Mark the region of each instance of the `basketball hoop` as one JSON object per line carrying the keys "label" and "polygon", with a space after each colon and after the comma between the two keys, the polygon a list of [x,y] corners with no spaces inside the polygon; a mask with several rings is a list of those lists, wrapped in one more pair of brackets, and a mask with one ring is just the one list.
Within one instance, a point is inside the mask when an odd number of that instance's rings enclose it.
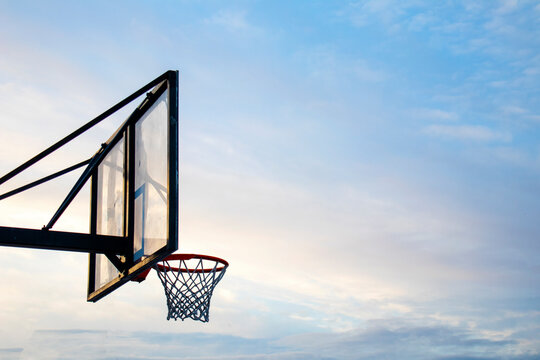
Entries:
{"label": "basketball hoop", "polygon": [[208,322],[209,318],[210,300],[214,289],[224,275],[226,270],[229,265],[227,261],[216,257],[203,255],[189,254],[173,254],[155,265],[155,269],[164,287],[167,303],[168,311],[167,320],[173,319],[175,320],[179,319],[183,320],[187,318],[204,322]]}

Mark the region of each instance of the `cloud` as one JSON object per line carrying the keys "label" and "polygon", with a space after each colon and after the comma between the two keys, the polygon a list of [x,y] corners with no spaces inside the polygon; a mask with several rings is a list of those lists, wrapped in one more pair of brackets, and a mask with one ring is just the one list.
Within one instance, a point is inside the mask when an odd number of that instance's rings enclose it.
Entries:
{"label": "cloud", "polygon": [[358,80],[365,82],[369,82],[376,83],[385,81],[389,76],[383,71],[379,69],[375,69],[371,66],[365,61],[356,60],[351,66],[351,73],[355,75]]}
{"label": "cloud", "polygon": [[527,117],[527,118],[535,122],[536,122],[540,123],[540,115],[530,115],[528,116]]}
{"label": "cloud", "polygon": [[496,131],[484,126],[478,125],[457,125],[453,126],[447,125],[431,125],[423,129],[423,133],[433,136],[459,140],[483,142],[510,142],[512,139],[512,135],[506,132]]}
{"label": "cloud", "polygon": [[[407,12],[411,8],[418,4],[418,1],[411,1],[407,2],[390,0],[369,0],[367,1],[359,1],[351,3],[348,5],[347,9],[341,11],[339,14],[348,17],[353,25],[357,27],[362,27],[370,25],[374,22],[379,21],[391,29],[394,29],[400,26],[401,19]],[[416,19],[412,22],[417,22],[413,27],[420,25],[425,22],[427,18],[423,18],[421,14],[418,14]]]}
{"label": "cloud", "polygon": [[512,115],[522,115],[527,113],[528,111],[525,109],[521,107],[513,105],[506,105],[508,106],[503,106],[501,109],[504,113]]}
{"label": "cloud", "polygon": [[531,67],[527,68],[522,72],[526,75],[531,76],[535,76],[540,75],[540,67]]}
{"label": "cloud", "polygon": [[518,8],[518,0],[502,0],[501,2],[500,0],[500,5],[495,11],[496,13],[501,14],[505,14],[510,13]]}
{"label": "cloud", "polygon": [[429,120],[452,121],[459,119],[458,113],[451,112],[439,109],[423,108],[417,108],[419,109],[414,109],[410,111],[411,115],[419,118]]}
{"label": "cloud", "polygon": [[501,340],[492,340],[480,336],[472,330],[462,327],[448,326],[434,321],[428,322],[417,320],[390,319],[386,320],[370,320],[362,327],[346,332],[305,333],[287,337],[269,338],[247,338],[228,335],[195,333],[185,334],[144,331],[87,331],[81,330],[35,331],[21,355],[21,359],[29,359],[39,354],[39,359],[55,359],[77,354],[80,359],[130,358],[147,359],[229,359],[368,359],[397,358],[405,360],[430,359],[532,359],[540,354],[533,350],[522,355],[516,348],[517,341],[509,339]]}
{"label": "cloud", "polygon": [[500,63],[493,61],[497,59],[503,61],[514,60],[513,65],[528,73],[537,74],[532,62],[535,54],[533,50],[539,46],[537,26],[537,14],[534,10],[539,7],[532,1],[503,0],[494,5],[488,2],[449,2],[409,1],[384,0],[380,1],[367,0],[349,3],[345,8],[337,12],[337,16],[347,21],[354,27],[382,27],[394,40],[406,37],[416,37],[415,33],[423,33],[423,51],[433,51],[434,53],[458,56],[473,54],[484,57],[482,69],[491,64],[500,69]]}
{"label": "cloud", "polygon": [[345,55],[341,53],[331,45],[318,45],[311,48],[303,49],[294,53],[294,58],[304,69],[309,75],[320,83],[324,84],[324,88],[335,86],[335,87],[342,88],[351,86],[358,87],[363,85],[367,87],[376,84],[384,83],[392,76],[378,63],[374,63],[360,57]]}
{"label": "cloud", "polygon": [[242,11],[222,10],[213,15],[205,21],[208,24],[213,24],[221,26],[231,31],[253,31],[253,26],[249,24],[246,18],[247,13],[246,11]]}
{"label": "cloud", "polygon": [[497,357],[500,353],[509,351],[516,342],[507,340],[489,340],[478,336],[467,329],[447,326],[435,323],[430,324],[407,320],[394,319],[390,320],[370,320],[365,327],[342,333],[322,334],[303,334],[278,340],[277,343],[301,349],[303,352],[318,354],[329,358],[344,359],[371,359],[388,358],[411,359],[432,359],[442,355],[449,356],[455,355],[472,357],[481,355]]}
{"label": "cloud", "polygon": [[21,354],[23,350],[22,348],[0,348],[0,360],[19,360]]}

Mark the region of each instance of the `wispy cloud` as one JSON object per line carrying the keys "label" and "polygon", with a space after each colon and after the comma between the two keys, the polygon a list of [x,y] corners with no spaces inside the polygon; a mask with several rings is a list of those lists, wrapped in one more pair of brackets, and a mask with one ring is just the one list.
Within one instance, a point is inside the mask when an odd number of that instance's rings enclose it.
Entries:
{"label": "wispy cloud", "polygon": [[414,117],[427,120],[436,121],[454,121],[459,119],[459,115],[454,112],[447,111],[439,109],[423,108],[414,109],[410,110],[410,114]]}
{"label": "wispy cloud", "polygon": [[345,56],[341,54],[332,45],[319,45],[312,48],[304,49],[295,53],[294,57],[297,62],[302,64],[310,75],[320,81],[324,81],[326,86],[336,85],[343,86],[347,83],[366,84],[377,84],[382,83],[390,79],[391,75],[386,72],[384,68],[359,57]]}
{"label": "wispy cloud", "polygon": [[[344,16],[348,16],[353,25],[361,27],[371,24],[375,21],[380,21],[391,29],[393,29],[400,24],[401,17],[407,13],[407,10],[415,6],[418,2],[416,1],[408,2],[389,0],[384,0],[380,1],[374,0],[351,2],[348,8],[342,12],[339,13]],[[419,17],[417,20],[421,21]]]}
{"label": "wispy cloud", "polygon": [[451,139],[472,141],[489,142],[509,142],[513,139],[510,133],[494,130],[488,127],[479,125],[431,125],[424,128],[423,132],[428,135]]}
{"label": "wispy cloud", "polygon": [[129,358],[176,359],[189,359],[195,356],[199,359],[354,359],[397,358],[406,360],[427,359],[498,359],[502,357],[509,360],[533,359],[540,354],[532,349],[524,354],[515,350],[516,340],[492,340],[484,337],[467,328],[450,326],[435,321],[425,322],[419,320],[407,321],[399,319],[368,321],[364,327],[341,333],[307,333],[287,337],[251,339],[226,335],[193,333],[189,334],[176,334],[157,332],[86,332],[77,330],[47,331],[36,331],[21,354],[23,359],[29,359],[37,355],[42,359],[54,359],[79,354],[81,359]]}
{"label": "wispy cloud", "polygon": [[533,121],[538,123],[539,121],[540,123],[540,115],[528,115],[527,118]]}
{"label": "wispy cloud", "polygon": [[365,61],[357,60],[351,66],[351,72],[359,81],[377,83],[382,82],[388,79],[388,75],[382,70],[376,69]]}
{"label": "wispy cloud", "polygon": [[513,105],[506,105],[508,106],[503,106],[501,110],[505,113],[507,114],[514,115],[522,115],[527,113],[528,111],[525,109],[521,107]]}
{"label": "wispy cloud", "polygon": [[228,30],[235,31],[250,31],[255,29],[247,20],[247,12],[243,10],[241,11],[225,10],[221,10],[204,21],[208,24],[213,24],[221,26]]}
{"label": "wispy cloud", "polygon": [[500,0],[500,5],[495,11],[500,14],[506,14],[511,12],[517,9],[518,5],[518,0],[502,0],[501,2]]}

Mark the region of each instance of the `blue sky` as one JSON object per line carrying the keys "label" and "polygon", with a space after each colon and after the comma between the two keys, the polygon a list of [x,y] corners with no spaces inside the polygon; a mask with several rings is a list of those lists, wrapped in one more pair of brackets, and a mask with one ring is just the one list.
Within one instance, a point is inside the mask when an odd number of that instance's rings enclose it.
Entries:
{"label": "blue sky", "polygon": [[[540,352],[539,222],[540,168],[540,3],[536,1],[376,1],[347,2],[215,1],[55,2],[0,2],[0,173],[5,173],[170,68],[180,70],[180,249],[221,256],[232,264],[214,296],[209,324],[166,322],[165,300],[156,277],[141,284],[128,284],[96,304],[86,303],[87,259],[86,255],[11,248],[1,248],[0,358],[30,358],[37,352],[56,359],[82,350],[90,358],[138,357],[156,359],[191,358],[196,351],[202,358],[341,359],[536,359]],[[0,225],[39,228],[46,223],[75,178],[67,178],[0,202]],[[16,180],[0,187],[1,192],[86,158],[113,132],[121,117],[101,126]],[[58,229],[85,231],[88,227],[87,190],[58,223]]]}

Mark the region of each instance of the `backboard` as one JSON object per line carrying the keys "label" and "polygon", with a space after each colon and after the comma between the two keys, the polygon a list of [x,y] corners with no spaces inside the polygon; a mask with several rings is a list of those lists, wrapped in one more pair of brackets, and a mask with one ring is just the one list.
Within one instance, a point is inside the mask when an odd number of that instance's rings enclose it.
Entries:
{"label": "backboard", "polygon": [[91,190],[90,234],[111,236],[127,238],[130,248],[125,257],[111,253],[89,253],[89,264],[88,301],[95,302],[174,252],[178,247],[178,73],[170,71],[162,82],[155,86],[138,107],[102,147],[103,153],[91,176]]}
{"label": "backboard", "polygon": [[[156,270],[165,290],[168,310],[167,319],[190,319],[209,322],[210,298],[215,287],[224,275],[229,263],[215,256],[191,254],[174,254],[178,246],[178,71],[167,71],[95,118],[0,178],[0,185],[12,178],[85,132],[146,93],[146,97],[106,142],[102,143],[97,152],[90,158],[0,195],[0,200],[7,198],[83,167],[84,170],[50,220],[41,230],[0,226],[0,246],[11,246],[27,248],[85,252],[89,253],[88,301],[96,302],[129,281],[143,281],[152,268]],[[78,233],[53,230],[54,226],[89,179],[91,184],[89,233]],[[176,267],[171,264],[177,261]]]}

